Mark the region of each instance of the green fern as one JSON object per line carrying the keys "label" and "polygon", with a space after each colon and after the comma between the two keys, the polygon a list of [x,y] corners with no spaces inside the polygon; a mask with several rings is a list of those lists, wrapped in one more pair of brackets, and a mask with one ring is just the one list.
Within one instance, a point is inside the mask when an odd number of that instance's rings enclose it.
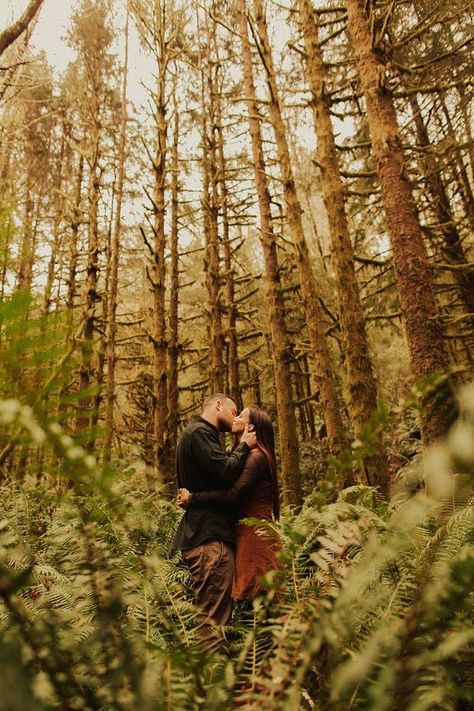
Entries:
{"label": "green fern", "polygon": [[[239,610],[234,624],[225,630],[205,628],[193,600],[187,572],[168,551],[180,513],[173,504],[148,491],[141,470],[115,467],[105,473],[33,397],[24,397],[19,390],[0,405],[4,442],[14,433],[32,455],[40,449],[50,452],[55,474],[46,467],[38,480],[29,466],[21,481],[13,476],[2,483],[0,494],[0,632],[5,645],[0,653],[1,675],[22,689],[17,696],[26,709],[168,709],[284,709],[390,711],[463,708],[474,704],[474,596],[474,510],[471,472],[474,464],[474,397],[468,392],[461,396],[461,418],[446,441],[424,459],[426,489],[413,495],[409,488],[384,507],[371,487],[353,486],[343,490],[331,504],[317,492],[308,497],[301,511],[286,510],[276,527],[282,540],[286,584],[275,576],[266,594],[255,600],[252,609]],[[17,336],[7,328],[11,304],[4,307],[3,334],[13,341]]]}

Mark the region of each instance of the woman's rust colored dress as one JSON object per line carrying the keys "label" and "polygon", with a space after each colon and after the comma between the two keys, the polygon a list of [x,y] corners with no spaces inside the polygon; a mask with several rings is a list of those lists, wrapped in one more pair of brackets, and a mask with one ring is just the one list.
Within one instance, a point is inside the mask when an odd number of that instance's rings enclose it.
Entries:
{"label": "woman's rust colored dress", "polygon": [[[271,570],[281,569],[281,564],[277,556],[281,546],[277,535],[271,531],[264,531],[258,527],[237,523],[236,528],[235,572],[232,596],[236,601],[254,597],[262,589],[261,578]],[[257,518],[272,521],[272,487],[270,471],[265,456],[258,447],[251,450],[248,456],[242,473],[236,483],[230,489],[192,493],[191,501],[235,503],[238,520],[245,518]]]}

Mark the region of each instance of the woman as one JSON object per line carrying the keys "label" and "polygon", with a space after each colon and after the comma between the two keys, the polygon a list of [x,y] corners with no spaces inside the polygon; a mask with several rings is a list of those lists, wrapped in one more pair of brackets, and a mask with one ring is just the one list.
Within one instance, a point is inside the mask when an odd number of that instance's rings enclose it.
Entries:
{"label": "woman", "polygon": [[[258,445],[249,452],[242,474],[230,489],[200,492],[190,492],[186,489],[179,489],[178,494],[178,504],[184,508],[198,502],[235,502],[237,507],[237,520],[250,517],[268,520],[279,519],[279,498],[273,428],[269,415],[262,409],[255,407],[247,407],[233,420],[232,432],[235,436],[235,445],[239,441],[246,425],[255,430]],[[263,532],[256,527],[238,523],[236,527],[236,549],[234,582],[232,594],[233,600],[244,600],[254,597],[262,588],[261,577],[271,570],[281,569],[281,565],[277,557],[280,546],[277,534],[267,530]]]}

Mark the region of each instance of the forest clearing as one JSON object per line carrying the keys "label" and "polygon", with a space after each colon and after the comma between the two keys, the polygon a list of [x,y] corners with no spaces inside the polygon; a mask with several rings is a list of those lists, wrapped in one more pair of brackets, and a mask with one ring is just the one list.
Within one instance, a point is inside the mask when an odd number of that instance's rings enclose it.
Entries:
{"label": "forest clearing", "polygon": [[[0,711],[164,711],[254,709],[272,711],[464,711],[474,708],[474,197],[474,5],[467,0],[3,0],[0,25]],[[209,625],[195,601],[196,583],[173,544],[184,513],[177,498],[177,448],[186,428],[211,393],[228,394],[235,419],[264,411],[275,431],[278,500],[269,517],[243,517],[258,537],[278,540],[278,570],[267,572],[257,593],[238,599],[230,625]],[[221,447],[250,456],[252,449],[221,433]]]}

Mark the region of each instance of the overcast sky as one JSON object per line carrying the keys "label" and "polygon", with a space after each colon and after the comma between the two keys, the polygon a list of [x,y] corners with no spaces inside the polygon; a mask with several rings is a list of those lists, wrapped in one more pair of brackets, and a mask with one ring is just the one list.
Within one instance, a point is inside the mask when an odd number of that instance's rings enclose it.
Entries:
{"label": "overcast sky", "polygon": [[[62,72],[74,57],[74,52],[66,45],[64,38],[70,25],[70,17],[81,0],[44,0],[39,19],[34,31],[31,42],[31,48],[45,51],[50,65],[58,72]],[[130,25],[128,99],[138,108],[148,103],[148,94],[143,84],[153,85],[154,63],[140,48],[136,29],[132,21]],[[28,0],[0,0],[0,30],[4,28],[19,18],[28,4]],[[117,46],[113,48],[122,61],[124,48],[123,43],[124,33],[119,30],[125,25],[125,0],[113,0],[115,18],[114,23],[117,29]],[[273,45],[281,51],[292,33],[288,25],[279,23],[277,31],[271,32]],[[312,148],[314,144],[314,132],[301,125],[297,131],[301,142]]]}

